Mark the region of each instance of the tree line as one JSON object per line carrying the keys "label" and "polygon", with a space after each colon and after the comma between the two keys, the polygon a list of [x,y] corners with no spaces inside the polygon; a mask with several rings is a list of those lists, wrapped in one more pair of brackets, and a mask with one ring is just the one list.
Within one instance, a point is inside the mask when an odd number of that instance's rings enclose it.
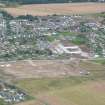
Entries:
{"label": "tree line", "polygon": [[40,4],[47,3],[45,4],[50,3],[62,3],[75,2],[95,2],[100,0],[0,0],[0,1],[5,3],[6,1],[6,3],[9,2],[14,3],[12,2],[17,3],[15,2],[22,4]]}

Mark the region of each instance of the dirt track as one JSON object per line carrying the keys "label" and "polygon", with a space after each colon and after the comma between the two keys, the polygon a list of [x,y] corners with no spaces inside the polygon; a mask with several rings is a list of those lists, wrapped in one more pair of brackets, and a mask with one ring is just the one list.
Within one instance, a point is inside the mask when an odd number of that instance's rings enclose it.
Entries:
{"label": "dirt track", "polygon": [[25,5],[14,8],[2,8],[7,11],[13,15],[15,16],[28,14],[35,15],[45,15],[60,14],[83,14],[96,13],[105,11],[105,3],[72,3],[66,4],[67,3],[63,4],[41,4]]}

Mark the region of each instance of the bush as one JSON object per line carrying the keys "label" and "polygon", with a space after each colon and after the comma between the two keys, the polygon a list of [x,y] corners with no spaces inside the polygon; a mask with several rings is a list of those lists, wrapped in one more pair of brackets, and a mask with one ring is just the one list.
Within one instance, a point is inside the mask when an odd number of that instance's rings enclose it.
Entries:
{"label": "bush", "polygon": [[79,35],[74,39],[73,38],[72,43],[79,45],[83,44],[87,44],[88,40],[88,38],[84,35]]}

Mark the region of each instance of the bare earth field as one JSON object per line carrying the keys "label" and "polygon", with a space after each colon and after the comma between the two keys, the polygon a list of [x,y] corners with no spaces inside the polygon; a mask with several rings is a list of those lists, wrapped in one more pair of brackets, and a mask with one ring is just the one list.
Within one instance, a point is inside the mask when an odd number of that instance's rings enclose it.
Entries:
{"label": "bare earth field", "polygon": [[0,67],[3,71],[4,72],[7,74],[12,75],[16,78],[32,78],[47,77],[61,77],[66,75],[75,76],[80,75],[79,67],[78,70],[76,66],[74,67],[73,65],[75,64],[69,61],[65,61],[53,60],[55,61],[47,60],[42,60],[36,61],[38,60],[34,61],[28,60],[26,61],[20,61],[14,62],[2,63],[1,62]]}
{"label": "bare earth field", "polygon": [[18,79],[31,78],[40,78],[45,77],[49,78],[47,77],[53,78],[58,77],[56,78],[67,76],[79,76],[82,74],[79,72],[83,72],[85,74],[86,72],[90,72],[92,76],[93,75],[94,77],[94,75],[99,77],[103,77],[103,76],[105,73],[105,66],[100,64],[88,62],[89,61],[81,61],[81,63],[78,59],[77,61],[72,60],[74,61],[68,60],[25,60],[25,61],[3,62],[0,63],[0,74],[1,72],[3,76],[5,73],[10,76],[10,75]]}
{"label": "bare earth field", "polygon": [[25,5],[19,6],[15,8],[13,7],[5,8],[1,8],[7,11],[13,15],[15,16],[24,15],[28,14],[36,16],[37,15],[41,15],[41,16],[45,15],[60,14],[64,14],[62,15],[67,14],[65,15],[74,14],[84,14],[97,13],[105,11],[105,3],[68,3],[68,4],[67,3],[63,4],[39,4]]}

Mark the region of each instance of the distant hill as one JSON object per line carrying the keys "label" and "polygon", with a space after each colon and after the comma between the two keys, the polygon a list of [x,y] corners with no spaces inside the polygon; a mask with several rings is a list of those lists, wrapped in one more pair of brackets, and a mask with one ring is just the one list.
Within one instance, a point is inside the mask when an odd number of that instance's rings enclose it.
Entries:
{"label": "distant hill", "polygon": [[102,1],[104,0],[0,0],[0,2],[7,3],[15,3],[28,4],[37,4],[50,3],[62,3],[75,2],[91,2]]}

